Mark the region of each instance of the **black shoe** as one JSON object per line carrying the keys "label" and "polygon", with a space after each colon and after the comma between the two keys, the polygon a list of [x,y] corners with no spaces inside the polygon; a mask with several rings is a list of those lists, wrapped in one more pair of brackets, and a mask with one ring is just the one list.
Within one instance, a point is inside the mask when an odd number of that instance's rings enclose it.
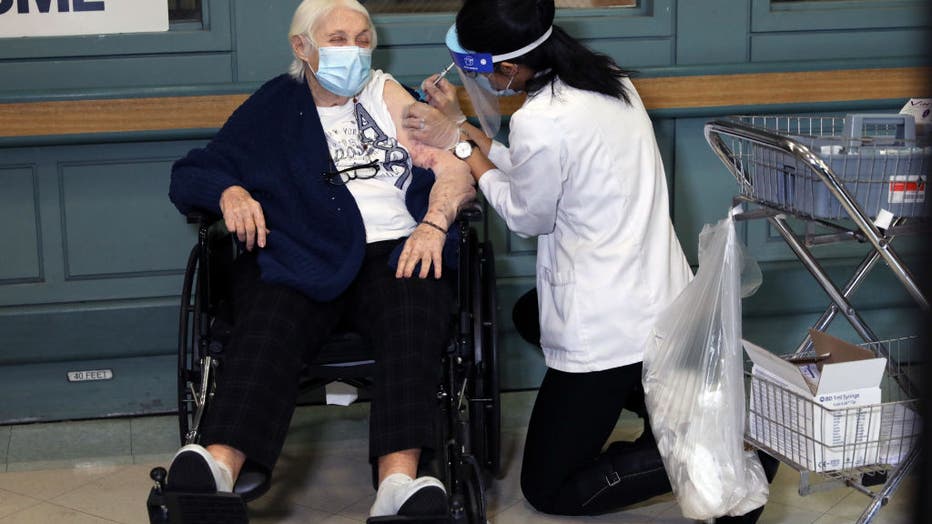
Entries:
{"label": "black shoe", "polygon": [[226,492],[231,492],[233,484],[230,472],[222,465],[215,460],[205,448],[195,444],[190,444],[181,448],[174,457],[169,468],[165,487],[166,491],[205,493]]}

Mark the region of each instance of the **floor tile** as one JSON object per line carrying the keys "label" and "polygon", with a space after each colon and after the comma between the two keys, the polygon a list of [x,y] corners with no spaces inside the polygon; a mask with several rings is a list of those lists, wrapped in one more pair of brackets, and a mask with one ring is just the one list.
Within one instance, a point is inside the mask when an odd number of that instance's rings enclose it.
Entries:
{"label": "floor tile", "polygon": [[113,521],[104,519],[50,503],[44,502],[0,519],[0,524],[37,524],[56,523],[79,524],[112,524]]}
{"label": "floor tile", "polygon": [[153,484],[148,475],[151,465],[128,465],[120,468],[111,474],[102,476],[79,488],[68,492],[51,500],[54,504],[112,521],[128,524],[149,524],[145,501]]}
{"label": "floor tile", "polygon": [[30,507],[41,503],[41,501],[34,498],[29,497],[16,493],[0,489],[0,519]]}
{"label": "floor tile", "polygon": [[371,480],[372,471],[368,461],[368,454],[366,450],[358,449],[339,449],[311,452],[300,454],[286,447],[273,475],[271,492],[256,502],[257,508],[273,508],[283,504],[297,504],[331,514],[338,513],[359,501],[374,496],[374,491]]}
{"label": "floor tile", "polygon": [[[365,519],[361,520],[356,520],[345,517],[341,515],[332,515],[332,516],[325,518],[318,523],[321,524],[360,524],[365,523]],[[306,520],[301,522],[307,522]]]}
{"label": "floor tile", "polygon": [[165,456],[172,456],[180,446],[178,418],[174,415],[168,416],[141,417],[130,419],[131,437],[131,452],[135,463],[145,463],[158,461],[146,458],[159,458]]}
{"label": "floor tile", "polygon": [[487,516],[493,517],[516,502],[523,499],[520,487],[520,472],[524,441],[523,436],[510,435],[503,435],[501,443],[502,465],[502,478],[491,479],[486,488]]}
{"label": "floor tile", "polygon": [[620,518],[636,520],[662,518],[672,519],[676,516],[682,516],[673,493],[668,493],[628,507],[621,512],[594,517],[592,519],[600,523],[607,522],[627,522],[624,520],[616,520]]}
{"label": "floor tile", "polygon": [[115,473],[121,466],[96,466],[64,469],[10,472],[0,475],[0,489],[46,501],[90,483],[102,477]]}
{"label": "floor tile", "polygon": [[375,500],[376,496],[375,490],[372,490],[369,495],[360,499],[337,513],[340,516],[354,522],[365,522],[368,517],[370,509]]}
{"label": "floor tile", "polygon": [[351,447],[368,446],[369,424],[369,404],[364,401],[347,406],[303,406],[295,410],[286,440],[286,445],[297,448],[308,449],[325,446],[329,449]]}
{"label": "floor tile", "polygon": [[[800,473],[788,466],[781,465],[774,480],[770,486],[769,502],[775,502],[820,514],[825,512],[851,493],[851,489],[844,486],[803,496],[799,494]],[[816,478],[811,483],[815,482],[820,479],[814,475],[810,478]]]}
{"label": "floor tile", "polygon": [[[511,506],[496,514],[493,518],[489,519],[492,524],[563,524],[576,523],[586,519],[582,519],[579,517],[570,517],[549,515],[543,514],[538,512],[525,501],[521,500]],[[647,520],[636,521],[632,520],[623,521],[622,519],[616,522],[647,522]]]}
{"label": "floor tile", "polygon": [[811,524],[821,517],[823,512],[810,510],[788,505],[774,501],[769,501],[761,515],[758,524]]}
{"label": "floor tile", "polygon": [[683,517],[681,508],[676,504],[674,503],[656,515],[650,522],[657,524],[694,524],[696,521]]}
{"label": "floor tile", "polygon": [[[305,524],[330,522],[334,524],[340,522],[334,515],[300,505],[281,505],[277,507],[267,504],[262,506],[261,508],[254,504],[249,505],[249,520],[251,524]],[[344,518],[343,522],[356,522]]]}
{"label": "floor tile", "polygon": [[[131,431],[129,419],[108,419],[106,420],[80,421],[46,424],[35,424],[12,426],[8,458],[8,470],[13,471],[25,469],[48,469],[66,464],[78,464],[99,461],[105,463],[131,463]],[[30,467],[29,462],[38,467]]]}
{"label": "floor tile", "polygon": [[[913,509],[913,503],[917,494],[917,489],[919,482],[917,476],[911,475],[904,478],[898,489],[894,492],[885,506],[881,507],[874,520],[875,523],[886,522],[890,523],[899,522],[910,522]],[[830,515],[845,518],[851,521],[856,520],[872,501],[869,497],[861,493],[853,491],[826,512]],[[876,491],[880,489],[880,485],[869,488]]]}
{"label": "floor tile", "polygon": [[0,472],[6,471],[7,457],[10,443],[12,427],[10,426],[0,426]]}
{"label": "floor tile", "polygon": [[856,521],[849,518],[843,517],[839,517],[827,514],[826,514],[815,520],[813,524],[850,524]]}

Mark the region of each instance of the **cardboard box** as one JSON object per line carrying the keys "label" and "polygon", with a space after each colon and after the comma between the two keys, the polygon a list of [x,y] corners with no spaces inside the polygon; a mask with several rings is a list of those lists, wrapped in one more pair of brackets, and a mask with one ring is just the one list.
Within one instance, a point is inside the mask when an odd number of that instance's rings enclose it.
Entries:
{"label": "cardboard box", "polygon": [[886,359],[874,356],[872,352],[823,333],[810,330],[817,358],[806,361],[789,361],[747,341],[743,341],[746,350],[753,363],[747,434],[764,447],[784,456],[797,466],[810,471],[821,472],[871,465],[878,462],[878,442],[881,426],[881,394],[880,385],[886,365]]}

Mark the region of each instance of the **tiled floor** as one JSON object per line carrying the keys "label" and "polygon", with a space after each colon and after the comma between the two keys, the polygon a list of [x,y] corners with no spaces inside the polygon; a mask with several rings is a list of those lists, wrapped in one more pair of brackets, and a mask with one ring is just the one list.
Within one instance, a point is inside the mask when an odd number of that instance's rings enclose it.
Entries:
{"label": "tiled floor", "polygon": [[[165,465],[177,445],[177,427],[173,416],[0,427],[0,524],[146,523],[145,500],[151,485],[147,475],[154,465]],[[312,523],[347,524],[364,522],[373,497],[367,460],[367,404],[346,407],[302,407],[297,410],[270,492],[250,506],[251,523]],[[503,451],[507,473],[488,489],[489,521],[494,524],[595,522],[600,523],[687,523],[671,495],[658,497],[621,513],[589,518],[557,518],[537,513],[523,500],[518,485],[523,434],[535,392],[517,392],[503,395]],[[797,495],[798,474],[785,466],[780,469],[761,523],[806,523],[829,524],[854,522],[869,500],[851,489],[838,489],[804,497]],[[917,482],[908,477],[899,491],[874,521],[879,523],[910,522],[908,508]],[[636,418],[623,418],[614,437],[633,438],[640,431]]]}

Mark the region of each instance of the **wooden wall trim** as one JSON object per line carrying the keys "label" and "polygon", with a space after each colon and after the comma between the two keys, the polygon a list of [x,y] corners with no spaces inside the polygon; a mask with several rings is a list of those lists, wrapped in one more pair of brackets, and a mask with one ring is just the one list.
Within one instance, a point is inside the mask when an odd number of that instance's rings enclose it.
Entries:
{"label": "wooden wall trim", "polygon": [[[893,99],[930,96],[929,80],[932,76],[932,67],[900,68],[685,76],[636,78],[634,82],[648,110],[666,110],[723,107],[757,106]],[[0,104],[0,137],[29,137],[84,134],[219,128],[249,94],[216,95],[14,103]],[[502,111],[508,115],[521,106],[523,94],[502,100]],[[465,113],[469,114],[472,108],[461,91]]]}

